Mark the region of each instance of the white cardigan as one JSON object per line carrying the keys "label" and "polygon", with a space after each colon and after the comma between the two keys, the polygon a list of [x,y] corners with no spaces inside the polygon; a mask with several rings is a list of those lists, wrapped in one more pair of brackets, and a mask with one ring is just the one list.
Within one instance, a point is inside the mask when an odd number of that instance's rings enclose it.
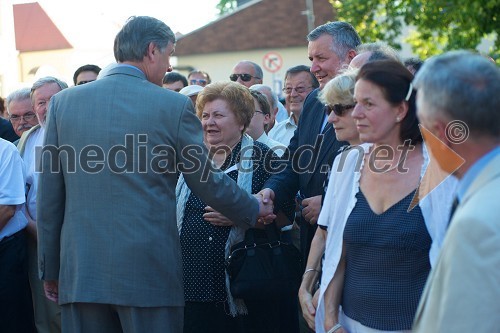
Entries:
{"label": "white cardigan", "polygon": [[[343,152],[334,161],[323,206],[317,224],[329,227],[325,247],[325,252],[318,304],[315,317],[316,329],[318,333],[324,332],[324,293],[333,277],[339,263],[342,250],[343,234],[347,219],[356,205],[356,195],[359,190],[359,181],[364,163],[364,159],[361,153],[368,154],[372,144],[366,143]],[[421,180],[418,193],[429,193],[420,200],[419,204],[428,231],[432,241],[429,256],[431,266],[433,266],[439,254],[448,223],[450,210],[458,181],[453,175],[445,178],[446,174],[440,169],[436,162],[431,163],[427,149],[423,144],[424,163],[421,172]],[[445,179],[437,185],[435,179]]]}

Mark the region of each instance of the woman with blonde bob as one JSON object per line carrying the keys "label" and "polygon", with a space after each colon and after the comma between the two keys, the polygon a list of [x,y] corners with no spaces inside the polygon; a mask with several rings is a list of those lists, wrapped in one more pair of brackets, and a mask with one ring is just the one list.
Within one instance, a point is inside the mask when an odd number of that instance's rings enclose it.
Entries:
{"label": "woman with blonde bob", "polygon": [[[318,98],[328,107],[329,116],[328,120],[333,126],[337,140],[342,141],[347,141],[350,146],[345,146],[343,152],[336,157],[333,164],[333,171],[337,168],[341,160],[343,155],[348,153],[349,149],[360,144],[359,134],[357,130],[355,121],[352,114],[355,104],[353,96],[357,73],[357,69],[349,69],[334,78],[326,84],[324,88],[320,93]],[[312,328],[314,327],[314,317],[307,314],[314,312],[317,305],[317,298],[319,295],[319,290],[315,290],[321,270],[321,260],[324,252],[328,225],[324,224],[326,220],[322,218],[320,213],[317,230],[312,241],[307,264],[299,292],[299,299],[305,319]],[[313,293],[315,296],[313,301]]]}

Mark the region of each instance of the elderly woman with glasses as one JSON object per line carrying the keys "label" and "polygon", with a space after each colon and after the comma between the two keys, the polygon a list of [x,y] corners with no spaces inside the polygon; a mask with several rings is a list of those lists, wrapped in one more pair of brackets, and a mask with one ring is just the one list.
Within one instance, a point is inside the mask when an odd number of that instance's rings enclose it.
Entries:
{"label": "elderly woman with glasses", "polygon": [[430,192],[423,190],[422,178],[429,165],[429,159],[420,133],[416,116],[415,95],[411,82],[414,76],[400,63],[390,59],[366,63],[358,72],[354,92],[355,106],[351,114],[355,122],[361,141],[366,143],[344,153],[333,166],[323,207],[318,223],[328,227],[316,320],[316,332],[409,332],[422,291],[432,264],[435,260],[444,234],[452,201],[452,193],[457,181],[450,177]]}
{"label": "elderly woman with glasses", "polygon": [[[181,175],[177,187],[177,215],[183,262],[185,304],[184,332],[239,332],[242,318],[237,315],[248,313],[247,319],[253,318],[257,309],[247,302],[232,297],[225,268],[225,261],[232,246],[243,240],[245,230],[238,227],[225,217],[205,204],[202,200],[190,192]],[[269,176],[270,168],[276,156],[265,145],[255,141],[249,136],[245,132],[255,112],[254,100],[248,88],[233,82],[209,84],[199,93],[196,106],[198,115],[201,120],[204,134],[204,139],[213,163],[230,177],[243,189],[251,193],[258,193]],[[244,325],[257,325],[255,320]],[[269,324],[258,318],[263,325]],[[294,209],[290,202],[288,210]],[[270,312],[276,311],[271,307]]]}

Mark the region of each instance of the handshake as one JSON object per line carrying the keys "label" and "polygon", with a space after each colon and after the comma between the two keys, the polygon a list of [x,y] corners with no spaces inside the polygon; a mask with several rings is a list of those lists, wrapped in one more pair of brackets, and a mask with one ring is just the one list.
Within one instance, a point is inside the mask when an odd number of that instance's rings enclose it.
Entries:
{"label": "handshake", "polygon": [[258,193],[254,195],[258,202],[259,206],[258,222],[266,225],[272,223],[276,219],[276,215],[274,213],[274,200],[275,196],[274,191],[268,188],[265,188]]}

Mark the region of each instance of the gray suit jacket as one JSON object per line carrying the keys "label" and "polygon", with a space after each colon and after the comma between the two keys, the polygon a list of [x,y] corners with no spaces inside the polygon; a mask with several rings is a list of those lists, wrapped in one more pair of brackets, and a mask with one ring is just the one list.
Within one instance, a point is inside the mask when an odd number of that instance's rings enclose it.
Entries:
{"label": "gray suit jacket", "polygon": [[414,332],[498,332],[500,328],[500,212],[498,207],[500,194],[500,157],[496,156],[485,168],[472,183],[455,213],[444,241],[440,256],[436,265],[432,271],[426,285],[415,317]]}
{"label": "gray suit jacket", "polygon": [[49,109],[38,195],[39,276],[45,280],[59,280],[59,304],[75,302],[92,302],[144,307],[179,306],[184,305],[180,247],[176,221],[175,187],[176,183],[176,166],[185,166],[185,180],[197,196],[241,226],[248,227],[254,224],[258,213],[257,201],[242,190],[224,174],[214,171],[207,160],[200,122],[193,113],[191,101],[187,97],[149,83],[142,72],[132,67],[118,66],[109,71],[103,78],[91,83],[62,91],[52,98]]}

